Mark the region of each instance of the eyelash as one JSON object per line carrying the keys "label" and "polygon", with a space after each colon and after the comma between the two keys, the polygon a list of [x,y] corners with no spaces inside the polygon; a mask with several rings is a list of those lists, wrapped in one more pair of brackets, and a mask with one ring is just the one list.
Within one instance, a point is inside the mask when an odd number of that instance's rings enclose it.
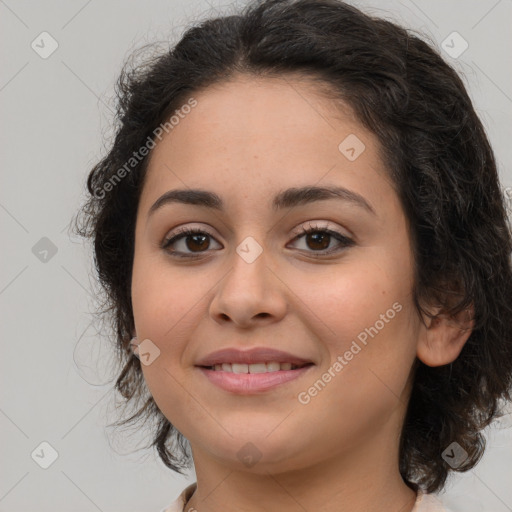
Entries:
{"label": "eyelash", "polygon": [[[320,257],[332,254],[332,253],[339,252],[350,246],[354,245],[354,241],[347,237],[335,231],[325,228],[311,226],[307,228],[301,225],[301,232],[291,240],[292,242],[311,233],[321,233],[329,235],[333,237],[341,243],[341,247],[320,251],[306,251],[312,253],[313,257]],[[185,253],[180,255],[180,251],[170,250],[166,249],[179,239],[198,234],[206,235],[212,238],[214,238],[211,234],[204,230],[197,228],[184,228],[169,238],[165,238],[162,243],[161,248],[165,250],[173,256],[172,257],[194,259],[202,256],[206,251],[193,254]]]}

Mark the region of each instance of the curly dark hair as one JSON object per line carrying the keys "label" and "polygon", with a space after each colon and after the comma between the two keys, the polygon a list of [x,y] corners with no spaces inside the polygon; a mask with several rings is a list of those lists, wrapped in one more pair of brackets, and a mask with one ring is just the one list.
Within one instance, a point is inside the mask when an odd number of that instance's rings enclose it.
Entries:
{"label": "curly dark hair", "polygon": [[[325,96],[350,106],[362,124],[378,137],[381,154],[409,222],[415,269],[414,302],[419,313],[429,314],[427,304],[442,304],[444,314],[453,315],[473,307],[474,329],[457,359],[451,364],[431,368],[416,358],[413,385],[401,436],[398,464],[403,480],[410,488],[430,493],[442,490],[451,469],[441,455],[454,440],[467,451],[468,457],[456,471],[466,471],[478,464],[486,446],[481,432],[500,412],[500,400],[511,400],[512,378],[512,236],[494,155],[484,129],[458,73],[445,62],[428,38],[337,0],[270,0],[251,2],[236,13],[204,20],[187,29],[178,43],[136,65],[126,62],[116,85],[117,105],[115,138],[109,153],[90,170],[87,182],[89,196],[77,215],[75,229],[79,235],[94,240],[94,261],[104,296],[103,311],[114,331],[116,351],[122,370],[115,384],[126,403],[140,400],[145,386],[139,361],[128,345],[134,329],[130,290],[134,248],[134,226],[149,155],[139,159],[128,172],[125,165],[146,140],[155,142],[157,130],[192,94],[241,75],[263,77],[301,77],[314,80]],[[191,464],[185,437],[166,419],[149,395],[140,409],[122,424],[145,417],[159,420],[153,443],[165,465],[180,473]]]}

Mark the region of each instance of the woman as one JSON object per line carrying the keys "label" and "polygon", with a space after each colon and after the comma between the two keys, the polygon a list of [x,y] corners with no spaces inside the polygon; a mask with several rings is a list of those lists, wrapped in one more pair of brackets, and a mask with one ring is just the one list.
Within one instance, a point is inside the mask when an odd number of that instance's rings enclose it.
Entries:
{"label": "woman", "polygon": [[111,151],[90,172],[80,232],[94,240],[96,264],[115,330],[123,370],[115,385],[128,403],[139,402],[148,388],[143,406],[124,423],[146,416],[158,421],[152,444],[168,467],[180,473],[194,464],[197,478],[167,510],[233,510],[410,511],[447,510],[434,495],[442,489],[450,471],[468,471],[483,455],[482,429],[498,414],[499,399],[510,400],[512,368],[511,234],[491,147],[460,78],[429,45],[400,27],[336,0],[269,0],[248,5],[240,14],[208,20],[188,30],[175,47],[119,77],[118,130]]}

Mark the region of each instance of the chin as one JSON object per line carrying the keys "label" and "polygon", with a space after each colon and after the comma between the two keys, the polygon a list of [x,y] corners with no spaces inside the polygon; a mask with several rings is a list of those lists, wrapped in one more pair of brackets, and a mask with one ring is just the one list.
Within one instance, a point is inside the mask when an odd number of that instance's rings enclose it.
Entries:
{"label": "chin", "polygon": [[245,471],[257,474],[279,473],[299,469],[300,465],[300,459],[306,459],[305,454],[306,446],[301,446],[294,440],[298,438],[283,429],[281,437],[274,432],[269,435],[272,430],[268,428],[268,422],[256,435],[254,427],[246,436],[232,431],[233,437],[226,435],[224,444],[218,445],[218,438],[206,442],[209,452],[220,462],[237,471]]}

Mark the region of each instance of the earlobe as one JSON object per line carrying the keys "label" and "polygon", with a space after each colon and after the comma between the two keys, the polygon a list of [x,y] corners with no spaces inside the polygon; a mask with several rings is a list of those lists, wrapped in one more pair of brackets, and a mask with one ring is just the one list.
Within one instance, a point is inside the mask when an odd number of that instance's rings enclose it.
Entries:
{"label": "earlobe", "polygon": [[459,355],[472,332],[474,325],[474,309],[472,305],[454,316],[449,316],[439,312],[433,317],[426,320],[425,325],[421,325],[421,333],[418,340],[417,351],[417,356],[422,362],[428,366],[434,367],[449,364],[455,360]]}

